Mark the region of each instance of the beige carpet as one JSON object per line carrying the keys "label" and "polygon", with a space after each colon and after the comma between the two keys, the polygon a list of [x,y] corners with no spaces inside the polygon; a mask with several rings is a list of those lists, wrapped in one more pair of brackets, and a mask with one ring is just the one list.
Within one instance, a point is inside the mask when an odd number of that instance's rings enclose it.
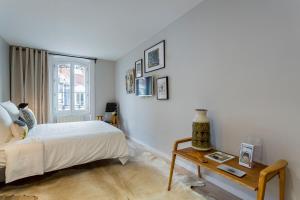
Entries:
{"label": "beige carpet", "polygon": [[0,195],[33,195],[38,197],[38,200],[114,200],[190,200],[206,200],[206,199],[190,189],[190,187],[182,183],[180,177],[175,174],[172,191],[167,192],[167,179],[169,168],[169,164],[150,153],[145,151],[137,153],[136,149],[131,148],[131,158],[127,164],[123,166],[116,160],[109,160],[92,163],[67,169],[37,177],[27,179],[14,183],[5,186],[0,189]]}

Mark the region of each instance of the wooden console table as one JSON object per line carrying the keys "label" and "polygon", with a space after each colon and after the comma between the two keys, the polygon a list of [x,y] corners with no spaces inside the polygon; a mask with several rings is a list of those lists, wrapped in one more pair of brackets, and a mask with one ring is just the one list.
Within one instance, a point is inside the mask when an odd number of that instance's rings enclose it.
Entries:
{"label": "wooden console table", "polygon": [[266,183],[271,179],[277,175],[279,176],[279,192],[280,200],[284,200],[285,186],[285,170],[288,162],[284,160],[280,160],[273,164],[269,166],[264,165],[259,163],[254,163],[253,167],[250,169],[239,165],[238,157],[224,163],[225,164],[240,170],[247,172],[245,176],[240,178],[236,176],[230,174],[217,168],[217,166],[221,164],[211,160],[204,157],[207,154],[214,152],[215,150],[204,152],[198,151],[190,147],[181,149],[178,149],[178,145],[181,143],[191,142],[192,138],[187,138],[175,141],[172,157],[169,180],[168,189],[170,192],[172,181],[172,179],[176,156],[179,156],[197,165],[198,169],[198,176],[201,177],[200,166],[210,171],[218,174],[252,190],[257,191],[257,200],[263,200],[265,195]]}

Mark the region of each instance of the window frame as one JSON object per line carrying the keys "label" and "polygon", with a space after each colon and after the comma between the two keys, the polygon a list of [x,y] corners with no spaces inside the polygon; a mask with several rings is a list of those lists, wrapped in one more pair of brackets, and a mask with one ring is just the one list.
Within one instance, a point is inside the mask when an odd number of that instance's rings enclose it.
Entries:
{"label": "window frame", "polygon": [[[55,58],[52,65],[52,96],[53,94],[52,101],[52,110],[54,114],[54,115],[59,116],[78,115],[87,114],[91,114],[91,63],[89,60],[83,59],[64,57],[62,58],[58,57],[60,58]],[[70,110],[65,110],[59,111],[58,108],[58,65],[62,65],[64,64],[70,64]],[[85,97],[86,99],[86,109],[82,110],[75,110],[74,83],[74,78],[75,72],[74,74],[75,65],[81,65],[86,67],[85,81],[86,89],[85,87],[86,93]]]}

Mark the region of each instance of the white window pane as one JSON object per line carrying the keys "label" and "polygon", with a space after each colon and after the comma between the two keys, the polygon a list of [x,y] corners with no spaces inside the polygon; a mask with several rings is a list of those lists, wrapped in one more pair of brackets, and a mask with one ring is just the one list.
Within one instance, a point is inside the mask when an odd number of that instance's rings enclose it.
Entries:
{"label": "white window pane", "polygon": [[74,65],[74,92],[84,92],[82,93],[86,92],[86,67],[81,65]]}
{"label": "white window pane", "polygon": [[74,65],[74,92],[73,96],[74,100],[74,110],[85,110],[87,109],[86,98],[86,93],[87,89],[86,84],[86,67],[82,65]]}
{"label": "white window pane", "polygon": [[58,79],[57,92],[58,90],[57,99],[58,111],[66,111],[71,109],[71,66],[70,64],[59,64],[58,67]]}
{"label": "white window pane", "polygon": [[75,92],[73,96],[74,98],[74,110],[85,110],[87,109],[86,104],[87,106],[86,101],[86,93],[80,92]]}

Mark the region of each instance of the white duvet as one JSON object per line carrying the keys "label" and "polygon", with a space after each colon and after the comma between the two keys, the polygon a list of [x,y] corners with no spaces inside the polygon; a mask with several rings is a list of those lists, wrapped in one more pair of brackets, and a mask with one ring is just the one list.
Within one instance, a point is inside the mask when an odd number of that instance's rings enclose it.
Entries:
{"label": "white duvet", "polygon": [[[86,121],[84,122],[78,122],[51,124],[46,124],[38,125],[31,130],[27,138],[20,143],[27,143],[22,145],[17,143],[8,145],[5,150],[7,162],[6,165],[6,182],[10,182],[24,177],[41,174],[40,166],[36,163],[41,163],[44,172],[52,171],[90,162],[96,160],[112,158],[119,158],[123,165],[127,161],[128,149],[127,142],[125,136],[121,130],[103,122],[99,121]],[[22,160],[22,169],[19,168],[20,160]],[[28,157],[32,157],[32,162],[27,159]],[[39,151],[43,152],[42,157]],[[25,156],[26,158],[21,158]]]}

